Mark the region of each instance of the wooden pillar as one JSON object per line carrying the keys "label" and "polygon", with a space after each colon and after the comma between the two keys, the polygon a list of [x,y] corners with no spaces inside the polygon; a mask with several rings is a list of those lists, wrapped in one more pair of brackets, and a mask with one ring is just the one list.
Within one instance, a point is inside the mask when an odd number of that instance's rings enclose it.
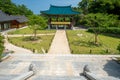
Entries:
{"label": "wooden pillar", "polygon": [[48,21],[48,29],[51,29],[51,20],[52,22],[51,16]]}
{"label": "wooden pillar", "polygon": [[56,17],[56,21],[58,22],[58,17]]}
{"label": "wooden pillar", "polygon": [[56,30],[58,30],[58,25],[56,25]]}
{"label": "wooden pillar", "polygon": [[66,25],[64,25],[64,29],[66,30]]}
{"label": "wooden pillar", "polygon": [[73,25],[74,25],[73,21],[73,17],[71,16],[70,20],[71,24],[71,29],[73,29]]}

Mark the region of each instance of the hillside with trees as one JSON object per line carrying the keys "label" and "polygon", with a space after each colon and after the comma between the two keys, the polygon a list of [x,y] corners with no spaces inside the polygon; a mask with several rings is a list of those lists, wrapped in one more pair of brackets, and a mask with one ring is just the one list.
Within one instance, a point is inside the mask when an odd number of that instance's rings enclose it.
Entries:
{"label": "hillside with trees", "polygon": [[10,15],[24,15],[28,17],[31,15],[33,15],[33,12],[24,5],[23,4],[21,5],[17,5],[10,0],[0,0],[0,10],[1,10],[6,13]]}

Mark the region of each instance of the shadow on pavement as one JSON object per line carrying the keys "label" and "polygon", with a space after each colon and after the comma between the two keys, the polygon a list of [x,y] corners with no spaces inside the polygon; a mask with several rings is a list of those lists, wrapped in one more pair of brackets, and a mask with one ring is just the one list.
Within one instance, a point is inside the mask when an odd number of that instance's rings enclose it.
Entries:
{"label": "shadow on pavement", "polygon": [[116,62],[112,60],[108,60],[107,64],[105,64],[103,69],[106,71],[109,76],[117,78],[120,78],[120,64],[119,64]]}

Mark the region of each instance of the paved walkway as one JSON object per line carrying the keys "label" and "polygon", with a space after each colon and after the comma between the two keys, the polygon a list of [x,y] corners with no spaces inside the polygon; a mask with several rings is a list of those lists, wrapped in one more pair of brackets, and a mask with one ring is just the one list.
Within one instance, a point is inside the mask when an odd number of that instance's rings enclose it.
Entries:
{"label": "paved walkway", "polygon": [[[119,79],[111,79],[114,78],[119,78],[120,80],[120,65],[113,61],[111,57],[113,55],[109,56],[105,55],[106,56],[100,55],[80,55],[62,54],[52,54],[54,55],[48,54],[26,54],[22,53],[24,54],[12,54],[11,57],[4,61],[0,63],[0,80],[10,80],[17,76],[22,74],[28,71],[29,64],[35,64],[36,68],[37,71],[35,75],[29,78],[28,80],[87,80],[82,76],[79,75],[82,73],[83,73],[83,67],[87,64],[92,72],[98,76],[100,76],[102,78],[107,78],[102,80],[117,80]],[[108,78],[109,76],[109,79]]]}
{"label": "paved walkway", "polygon": [[14,51],[14,53],[19,54],[24,53],[25,54],[29,54],[33,53],[33,52],[24,48],[18,47],[10,43],[6,40],[5,39],[4,47],[5,45],[5,49],[12,51]]}
{"label": "paved walkway", "polygon": [[[33,36],[35,34],[15,34],[13,35],[7,35],[7,37],[22,37],[25,36],[23,37],[29,36]],[[54,35],[56,33],[49,33],[47,34],[37,34],[37,36],[41,36],[50,35]]]}
{"label": "paved walkway", "polygon": [[57,30],[54,38],[50,48],[48,52],[50,54],[70,54],[70,50],[67,38],[65,30]]}
{"label": "paved walkway", "polygon": [[16,46],[8,42],[6,35],[3,36],[5,36],[5,40],[4,38],[5,42],[4,45],[5,49],[12,51],[14,51],[14,53],[19,54],[24,53],[25,54],[29,54],[33,53],[33,52],[27,49]]}

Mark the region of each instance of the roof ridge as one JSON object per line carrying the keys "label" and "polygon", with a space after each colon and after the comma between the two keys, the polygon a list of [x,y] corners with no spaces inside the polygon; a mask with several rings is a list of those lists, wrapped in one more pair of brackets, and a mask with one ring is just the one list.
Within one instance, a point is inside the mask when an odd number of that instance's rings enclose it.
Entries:
{"label": "roof ridge", "polygon": [[52,7],[71,7],[72,5],[61,6],[53,5],[49,5]]}

